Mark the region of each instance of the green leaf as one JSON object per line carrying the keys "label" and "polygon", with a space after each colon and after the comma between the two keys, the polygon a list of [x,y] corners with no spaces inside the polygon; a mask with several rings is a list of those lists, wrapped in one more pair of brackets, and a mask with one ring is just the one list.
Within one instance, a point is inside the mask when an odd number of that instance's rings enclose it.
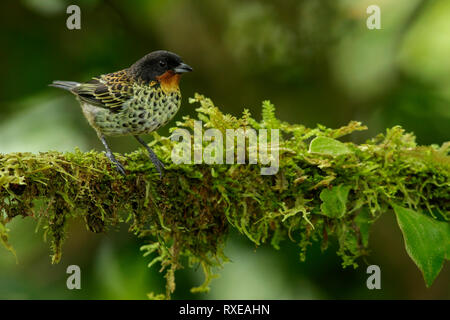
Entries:
{"label": "green leaf", "polygon": [[350,190],[349,186],[340,185],[334,187],[330,190],[331,189],[324,189],[320,194],[320,198],[323,202],[321,205],[322,214],[332,218],[341,218],[345,214],[346,210],[346,206],[348,194]]}
{"label": "green leaf", "polygon": [[360,232],[361,238],[362,243],[364,247],[368,247],[370,227],[372,223],[371,221],[373,218],[370,213],[369,209],[365,206],[361,209],[361,210],[359,214],[355,217],[355,223],[358,227]]}
{"label": "green leaf", "polygon": [[329,155],[335,157],[346,154],[351,154],[352,152],[345,144],[337,140],[331,138],[325,137],[317,137],[311,141],[310,145],[309,152],[318,154]]}
{"label": "green leaf", "polygon": [[16,260],[16,263],[18,263],[17,256],[15,251],[8,241],[8,230],[0,220],[0,244],[1,244],[9,251],[13,254]]}
{"label": "green leaf", "polygon": [[397,217],[397,221],[403,234],[406,249],[408,254],[422,272],[428,288],[432,284],[442,268],[445,260],[450,257],[450,224],[447,222],[440,222],[421,213],[395,205],[393,207]]}

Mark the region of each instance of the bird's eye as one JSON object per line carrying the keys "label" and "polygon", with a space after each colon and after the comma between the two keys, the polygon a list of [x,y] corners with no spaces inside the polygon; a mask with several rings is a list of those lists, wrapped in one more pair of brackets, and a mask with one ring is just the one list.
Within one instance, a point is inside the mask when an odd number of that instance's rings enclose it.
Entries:
{"label": "bird's eye", "polygon": [[166,65],[167,65],[165,61],[161,60],[160,62],[159,60],[159,65],[162,67],[166,67]]}

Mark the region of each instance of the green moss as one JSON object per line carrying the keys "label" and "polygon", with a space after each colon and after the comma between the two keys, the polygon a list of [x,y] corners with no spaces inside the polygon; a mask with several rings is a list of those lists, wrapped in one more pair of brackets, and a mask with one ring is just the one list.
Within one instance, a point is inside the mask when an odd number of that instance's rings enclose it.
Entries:
{"label": "green moss", "polygon": [[[284,241],[294,241],[300,246],[300,257],[304,261],[307,248],[314,241],[320,241],[325,250],[329,236],[337,237],[340,246],[337,253],[342,257],[344,266],[356,266],[356,259],[367,253],[369,227],[380,215],[390,209],[393,204],[426,212],[435,219],[449,222],[450,196],[449,188],[450,142],[440,146],[417,146],[413,136],[397,126],[363,144],[343,143],[335,139],[366,128],[356,121],[338,129],[330,129],[320,125],[313,129],[283,122],[275,118],[275,107],[267,101],[263,103],[262,121],[256,122],[246,109],[241,118],[225,115],[208,99],[198,95],[189,102],[200,104],[197,117],[204,122],[204,129],[214,127],[223,132],[230,128],[280,129],[280,170],[275,176],[261,176],[259,165],[175,165],[169,160],[174,141],[154,133],[154,150],[165,163],[167,169],[161,181],[143,149],[124,155],[116,155],[129,172],[127,177],[119,176],[103,153],[93,151],[85,153],[76,150],[72,153],[47,152],[38,154],[20,153],[0,155],[0,240],[9,249],[6,224],[18,215],[39,220],[51,242],[53,264],[59,261],[68,221],[74,218],[84,220],[88,229],[94,232],[106,232],[110,227],[123,222],[129,223],[131,231],[147,243],[141,249],[152,259],[148,266],[159,265],[167,281],[165,299],[175,290],[175,273],[181,266],[181,257],[187,257],[189,266],[200,264],[205,272],[205,283],[192,291],[206,291],[213,275],[210,268],[221,265],[227,260],[223,251],[230,228],[235,228],[257,245],[268,242],[278,249]],[[194,120],[186,116],[176,127],[194,129]],[[163,295],[149,295],[161,299]]]}

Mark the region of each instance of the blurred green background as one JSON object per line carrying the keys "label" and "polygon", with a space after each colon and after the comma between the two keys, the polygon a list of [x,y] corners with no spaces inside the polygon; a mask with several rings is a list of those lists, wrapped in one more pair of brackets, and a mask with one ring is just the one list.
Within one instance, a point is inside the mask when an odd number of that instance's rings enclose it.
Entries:
{"label": "blurred green background", "polygon": [[[197,92],[212,98],[222,111],[238,115],[247,107],[258,119],[262,99],[270,99],[276,106],[279,119],[312,127],[319,123],[336,128],[354,119],[369,125],[368,131],[353,135],[352,139],[360,142],[397,124],[415,133],[419,144],[439,144],[450,139],[450,0],[246,0],[150,0],[120,1],[6,0],[0,4],[0,152],[61,150],[71,152],[74,148],[103,150],[95,134],[85,121],[75,99],[67,93],[46,86],[53,80],[87,81],[93,76],[125,68],[150,51],[164,49],[178,53],[196,70],[182,79],[183,105],[175,120],[196,112],[186,99]],[[231,234],[226,252],[231,261],[221,271],[221,277],[212,283],[210,293],[193,295],[188,289],[203,282],[200,270],[183,269],[177,272],[177,289],[173,298],[214,299],[319,299],[325,298],[351,299],[410,299],[425,298],[450,299],[450,270],[448,262],[431,288],[426,289],[420,272],[406,254],[402,237],[392,214],[388,211],[375,225],[371,235],[372,254],[360,263],[359,269],[342,269],[333,244],[324,254],[317,245],[309,250],[305,264],[299,261],[297,247],[287,241],[279,252],[266,245],[257,249],[240,234]],[[157,268],[147,269],[148,259],[142,257],[138,247],[144,243],[127,232],[126,225],[102,235],[89,233],[78,221],[70,225],[68,239],[63,248],[63,257],[60,265],[51,265],[48,245],[42,241],[42,231],[35,232],[36,224],[30,219],[16,218],[10,225],[11,241],[17,252],[19,263],[4,248],[0,248],[0,299],[145,299],[148,292],[163,292],[164,282]],[[82,290],[69,291],[66,287],[66,267],[72,264],[80,265],[82,272]],[[379,264],[382,274],[382,290],[371,291],[366,288],[367,264]],[[81,30],[68,30],[66,8],[70,3],[81,6]],[[366,8],[373,3],[381,8],[381,30],[368,30]],[[114,151],[127,152],[139,147],[130,137],[109,139]],[[169,133],[165,127],[160,134]]]}

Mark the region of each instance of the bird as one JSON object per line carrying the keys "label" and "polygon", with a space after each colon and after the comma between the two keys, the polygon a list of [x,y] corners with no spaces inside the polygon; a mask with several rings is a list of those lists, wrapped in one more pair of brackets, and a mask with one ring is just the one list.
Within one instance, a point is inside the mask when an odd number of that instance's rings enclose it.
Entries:
{"label": "bird", "polygon": [[105,138],[107,136],[121,136],[132,135],[141,144],[145,147],[153,164],[161,177],[164,166],[153,151],[141,137],[141,135],[148,134],[167,124],[177,113],[181,105],[181,94],[179,84],[182,74],[193,71],[192,67],[183,62],[182,58],[175,53],[163,50],[157,50],[146,55],[127,68],[113,73],[103,74],[83,83],[71,81],[53,81],[49,86],[59,88],[70,92],[75,95],[81,106],[82,111],[89,124],[96,132],[106,151],[106,155],[120,174],[126,176],[125,168],[114,156]]}

